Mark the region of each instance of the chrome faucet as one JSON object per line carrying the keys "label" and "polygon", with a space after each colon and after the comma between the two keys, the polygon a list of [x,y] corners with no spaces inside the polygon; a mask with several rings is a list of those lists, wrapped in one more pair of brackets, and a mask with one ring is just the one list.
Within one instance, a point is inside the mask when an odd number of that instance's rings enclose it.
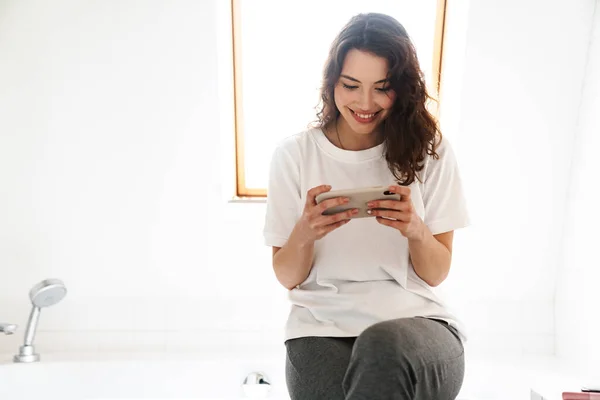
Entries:
{"label": "chrome faucet", "polygon": [[0,333],[4,333],[6,335],[10,335],[14,334],[17,328],[17,325],[13,324],[5,323],[0,323]]}

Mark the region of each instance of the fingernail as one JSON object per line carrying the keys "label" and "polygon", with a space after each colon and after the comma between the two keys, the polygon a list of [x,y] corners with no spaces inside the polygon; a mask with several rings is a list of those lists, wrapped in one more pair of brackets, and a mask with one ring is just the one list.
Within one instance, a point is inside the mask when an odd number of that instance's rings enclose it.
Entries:
{"label": "fingernail", "polygon": [[352,212],[352,214],[356,214],[360,211],[358,209],[354,209]]}
{"label": "fingernail", "polygon": [[375,204],[372,202],[370,202],[366,204],[370,207],[371,207]]}
{"label": "fingernail", "polygon": [[367,210],[367,211],[368,214],[372,214],[373,211],[371,210]]}

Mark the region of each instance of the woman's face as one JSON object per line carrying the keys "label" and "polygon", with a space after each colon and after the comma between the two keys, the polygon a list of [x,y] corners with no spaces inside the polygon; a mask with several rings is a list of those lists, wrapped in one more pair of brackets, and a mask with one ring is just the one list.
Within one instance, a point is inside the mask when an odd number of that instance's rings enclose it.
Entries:
{"label": "woman's face", "polygon": [[388,71],[388,65],[386,59],[353,48],[347,53],[340,77],[334,89],[334,99],[337,107],[347,125],[357,134],[370,134],[388,116],[395,99],[395,93],[389,88],[389,84],[386,80]]}

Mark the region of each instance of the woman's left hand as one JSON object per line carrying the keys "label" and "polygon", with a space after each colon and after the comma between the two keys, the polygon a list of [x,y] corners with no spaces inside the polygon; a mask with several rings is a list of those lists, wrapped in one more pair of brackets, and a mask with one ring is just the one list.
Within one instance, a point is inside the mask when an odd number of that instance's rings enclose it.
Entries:
{"label": "woman's left hand", "polygon": [[411,198],[411,191],[409,187],[403,186],[390,186],[388,191],[401,195],[401,200],[378,200],[367,203],[369,209],[367,212],[371,215],[376,216],[376,220],[381,224],[397,229],[404,236],[408,239],[421,239],[425,231],[423,222],[415,211]]}

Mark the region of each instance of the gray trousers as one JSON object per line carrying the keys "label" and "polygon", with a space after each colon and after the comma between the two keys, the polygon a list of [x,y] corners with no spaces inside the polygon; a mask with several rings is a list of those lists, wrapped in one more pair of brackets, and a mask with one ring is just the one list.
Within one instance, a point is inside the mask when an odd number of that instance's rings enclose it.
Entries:
{"label": "gray trousers", "polygon": [[455,330],[442,321],[417,317],[397,319],[378,323],[368,328],[357,337],[303,337],[286,341],[287,356],[286,363],[286,378],[288,390],[292,400],[382,400],[386,399],[417,400],[448,400],[455,399],[461,388],[464,376],[464,348]]}

